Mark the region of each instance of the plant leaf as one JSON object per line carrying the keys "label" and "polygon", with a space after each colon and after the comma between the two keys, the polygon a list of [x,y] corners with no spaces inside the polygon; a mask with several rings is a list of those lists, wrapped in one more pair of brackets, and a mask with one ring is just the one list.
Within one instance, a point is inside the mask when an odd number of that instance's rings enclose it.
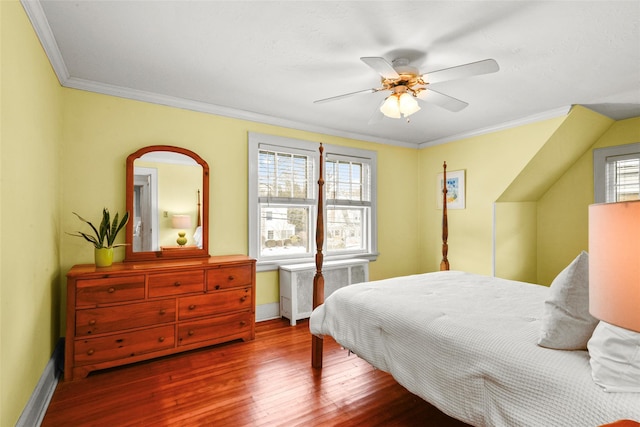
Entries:
{"label": "plant leaf", "polygon": [[120,231],[127,223],[129,218],[129,212],[125,212],[125,213],[120,223],[116,228],[116,226],[118,215],[117,213],[114,219],[112,231],[112,236],[111,245]]}
{"label": "plant leaf", "polygon": [[75,237],[81,237],[93,244],[96,248],[100,248],[102,247],[94,236],[78,231],[78,234],[66,233],[68,234]]}
{"label": "plant leaf", "polygon": [[75,212],[71,212],[74,214],[82,221],[88,224],[93,230],[95,232],[96,238],[99,238],[100,234],[94,225],[89,221],[83,218],[78,214]]}
{"label": "plant leaf", "polygon": [[82,221],[90,225],[95,234],[95,237],[91,235],[81,232],[76,232],[79,234],[66,233],[76,237],[81,237],[93,244],[97,248],[107,248],[127,245],[125,244],[113,244],[117,235],[123,227],[127,224],[129,217],[129,212],[126,213],[119,222],[119,213],[115,214],[112,224],[110,214],[108,208],[103,208],[103,216],[98,230],[93,224],[74,212],[73,213]]}
{"label": "plant leaf", "polygon": [[105,240],[105,237],[107,240],[107,246],[105,247],[109,247],[109,240],[110,220],[110,216],[109,212],[107,208],[103,208],[103,217],[100,226],[100,230],[99,239],[102,244]]}

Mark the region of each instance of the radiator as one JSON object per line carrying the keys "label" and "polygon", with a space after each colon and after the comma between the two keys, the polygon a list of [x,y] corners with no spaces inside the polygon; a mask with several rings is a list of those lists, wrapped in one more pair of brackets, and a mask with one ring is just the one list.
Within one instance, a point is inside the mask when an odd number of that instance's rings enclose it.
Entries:
{"label": "radiator", "polygon": [[[296,325],[297,320],[308,318],[312,311],[313,289],[313,281],[316,270],[315,263],[306,263],[304,264],[284,265],[279,267],[280,309],[280,315],[290,320],[291,326]],[[364,282],[368,281],[368,260],[362,259],[327,261],[323,266],[324,288],[325,299],[337,289],[351,284]]]}

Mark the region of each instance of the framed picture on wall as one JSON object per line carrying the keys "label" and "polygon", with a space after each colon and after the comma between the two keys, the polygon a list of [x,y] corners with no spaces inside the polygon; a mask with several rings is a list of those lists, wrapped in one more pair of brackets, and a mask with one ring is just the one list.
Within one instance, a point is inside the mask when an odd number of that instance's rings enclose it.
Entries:
{"label": "framed picture on wall", "polygon": [[[447,209],[465,209],[465,170],[460,170],[456,171],[447,171]],[[437,198],[437,209],[443,209],[443,200],[442,191],[444,183],[443,178],[444,176],[442,172],[437,175],[437,190],[436,194]]]}

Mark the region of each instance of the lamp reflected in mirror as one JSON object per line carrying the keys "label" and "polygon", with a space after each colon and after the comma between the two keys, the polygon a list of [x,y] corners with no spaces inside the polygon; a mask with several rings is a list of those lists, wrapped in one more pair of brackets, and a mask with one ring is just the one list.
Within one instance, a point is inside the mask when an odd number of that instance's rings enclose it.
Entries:
{"label": "lamp reflected in mirror", "polygon": [[191,217],[188,215],[172,215],[172,228],[178,230],[178,237],[176,241],[179,246],[184,246],[188,242],[188,238],[186,236],[186,230],[191,229]]}

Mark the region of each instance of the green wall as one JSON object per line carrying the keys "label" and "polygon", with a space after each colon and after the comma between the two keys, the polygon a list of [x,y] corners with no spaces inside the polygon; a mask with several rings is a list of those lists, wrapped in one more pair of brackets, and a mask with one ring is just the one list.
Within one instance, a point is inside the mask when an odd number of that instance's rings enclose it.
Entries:
{"label": "green wall", "polygon": [[[449,210],[449,257],[452,269],[491,275],[494,267],[500,276],[547,284],[582,248],[586,248],[586,206],[593,201],[592,148],[640,141],[640,118],[616,122],[577,106],[565,116],[419,150],[334,137],[118,98],[60,87],[19,1],[0,1],[0,278],[0,426],[14,425],[35,387],[60,335],[64,333],[65,273],[74,264],[94,261],[90,245],[63,232],[78,230],[78,221],[70,212],[80,212],[88,218],[98,217],[103,206],[122,213],[125,208],[125,162],[127,155],[143,146],[161,144],[182,146],[201,155],[211,168],[210,217],[210,254],[248,253],[247,240],[247,132],[259,132],[378,151],[378,227],[379,259],[370,266],[371,280],[437,270],[441,259],[441,211],[436,208],[436,177],[446,160],[449,171],[466,170],[466,210]],[[275,303],[279,300],[277,272],[258,273],[257,304]],[[124,256],[122,248],[116,252],[117,261]]]}
{"label": "green wall", "polygon": [[60,214],[60,149],[62,138],[62,90],[20,3],[16,1],[1,1],[0,6],[0,58],[1,62],[0,89],[0,362],[0,426],[13,426],[34,389],[51,355],[59,336],[60,320],[61,270],[59,264]]}

